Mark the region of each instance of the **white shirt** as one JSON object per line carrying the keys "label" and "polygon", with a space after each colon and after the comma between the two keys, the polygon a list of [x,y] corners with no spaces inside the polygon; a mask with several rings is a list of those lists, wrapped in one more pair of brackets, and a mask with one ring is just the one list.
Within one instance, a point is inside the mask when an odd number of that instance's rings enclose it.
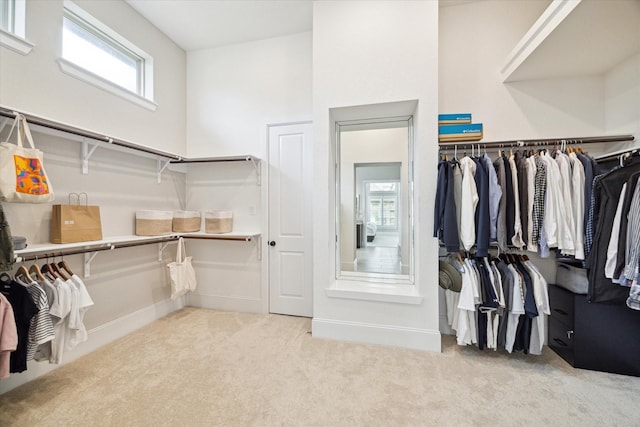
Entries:
{"label": "white shirt", "polygon": [[456,333],[458,345],[469,345],[477,343],[474,286],[472,277],[475,273],[466,259],[463,265],[464,272],[461,274],[462,278],[462,283],[458,305],[459,313],[458,311],[457,335]]}
{"label": "white shirt", "polygon": [[621,221],[627,183],[625,181],[620,194],[616,211],[614,218],[613,225],[607,251],[607,256],[605,264],[605,278],[613,279],[617,262],[618,247],[620,226]]}
{"label": "white shirt", "polygon": [[475,226],[475,214],[476,208],[479,198],[475,182],[476,164],[472,159],[467,156],[460,159],[460,166],[463,174],[462,183],[461,206],[461,213],[460,236],[464,249],[468,251],[476,243]]}
{"label": "white shirt", "polygon": [[572,204],[574,224],[574,235],[575,258],[581,261],[585,259],[584,247],[585,243],[584,222],[584,191],[580,190],[585,188],[585,179],[584,166],[575,153],[570,153],[569,157],[572,169]]}
{"label": "white shirt", "polygon": [[505,348],[510,354],[513,350],[520,315],[524,315],[525,314],[523,294],[524,294],[523,284],[519,274],[512,265],[508,265],[508,268],[512,275],[514,286],[511,292],[512,304],[508,315]]}
{"label": "white shirt", "polygon": [[[561,180],[560,182],[561,194],[561,201],[564,205],[565,212],[563,224],[560,230],[558,247],[561,249],[561,253],[565,255],[575,255],[575,223],[573,206],[572,185],[572,174],[569,157],[566,154],[558,152],[556,156],[556,162],[559,168]],[[578,189],[583,192],[584,185]]]}

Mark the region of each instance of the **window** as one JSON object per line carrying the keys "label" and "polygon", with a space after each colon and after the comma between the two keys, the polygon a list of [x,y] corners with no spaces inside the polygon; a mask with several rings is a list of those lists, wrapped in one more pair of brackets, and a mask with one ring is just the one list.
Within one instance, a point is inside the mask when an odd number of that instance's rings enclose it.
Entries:
{"label": "window", "polygon": [[64,6],[62,44],[62,57],[61,66],[64,71],[100,87],[137,102],[136,96],[148,101],[153,99],[152,70],[153,58],[70,1],[65,1]]}
{"label": "window", "polygon": [[382,229],[395,230],[398,226],[397,218],[398,182],[366,182],[368,204],[369,222],[372,222]]}
{"label": "window", "polygon": [[26,28],[26,0],[0,0],[0,45],[8,48],[18,53],[25,55],[29,54],[34,45],[25,40]]}

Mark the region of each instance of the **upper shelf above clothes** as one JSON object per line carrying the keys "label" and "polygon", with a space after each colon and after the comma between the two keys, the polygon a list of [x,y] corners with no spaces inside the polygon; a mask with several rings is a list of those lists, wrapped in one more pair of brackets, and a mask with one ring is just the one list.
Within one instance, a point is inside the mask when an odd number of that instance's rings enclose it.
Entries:
{"label": "upper shelf above clothes", "polygon": [[[158,162],[157,182],[161,183],[161,174],[172,164],[228,162],[246,162],[252,164],[256,171],[258,185],[260,185],[260,158],[250,155],[190,158],[128,141],[112,137],[84,129],[20,111],[4,106],[0,106],[0,116],[11,120],[19,113],[25,116],[29,124],[46,132],[61,132],[67,135],[73,135],[83,144],[82,151],[82,168],[83,174],[88,174],[88,161],[98,147],[127,151],[143,157],[155,158]],[[0,120],[0,129],[9,122]]]}
{"label": "upper shelf above clothes", "polygon": [[501,71],[502,82],[506,82],[582,76],[603,74],[633,55],[640,53],[640,3],[636,0],[603,1],[587,0],[554,0],[524,36],[509,55]]}

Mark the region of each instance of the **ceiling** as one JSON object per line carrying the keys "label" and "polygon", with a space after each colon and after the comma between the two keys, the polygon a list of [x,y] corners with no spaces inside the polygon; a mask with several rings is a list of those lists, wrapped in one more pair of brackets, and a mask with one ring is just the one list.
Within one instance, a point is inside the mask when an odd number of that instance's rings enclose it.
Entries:
{"label": "ceiling", "polygon": [[189,51],[251,41],[312,30],[312,0],[158,0],[126,0],[130,5],[183,49]]}
{"label": "ceiling", "polygon": [[[124,0],[183,49],[189,51],[217,47],[232,44],[246,42],[312,30],[313,0]],[[439,6],[454,6],[480,0],[440,0]]]}

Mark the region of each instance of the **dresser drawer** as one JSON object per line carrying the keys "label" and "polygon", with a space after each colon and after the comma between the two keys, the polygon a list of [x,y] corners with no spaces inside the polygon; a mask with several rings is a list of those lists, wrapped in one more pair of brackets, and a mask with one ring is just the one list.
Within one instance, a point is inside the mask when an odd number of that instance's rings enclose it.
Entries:
{"label": "dresser drawer", "polygon": [[550,316],[548,327],[548,346],[552,349],[565,360],[574,366],[574,330],[563,323]]}
{"label": "dresser drawer", "polygon": [[564,324],[570,329],[573,329],[574,325],[575,303],[574,299],[576,295],[555,285],[549,285],[549,297],[551,318]]}

